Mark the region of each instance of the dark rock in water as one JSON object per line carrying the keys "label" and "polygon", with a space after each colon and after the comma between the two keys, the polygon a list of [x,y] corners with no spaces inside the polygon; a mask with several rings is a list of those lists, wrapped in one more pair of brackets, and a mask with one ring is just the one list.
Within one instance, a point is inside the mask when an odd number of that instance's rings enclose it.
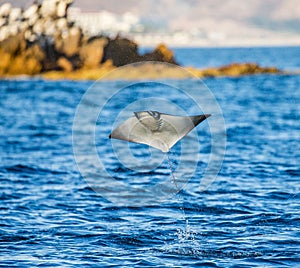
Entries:
{"label": "dark rock in water", "polygon": [[237,63],[233,63],[228,65],[220,67],[219,70],[220,73],[225,73],[223,74],[234,76],[239,75],[243,75],[261,73],[278,73],[279,71],[279,69],[272,67],[262,67],[255,63],[240,63],[242,64]]}
{"label": "dark rock in water", "polygon": [[262,67],[255,63],[233,63],[231,64],[215,68],[208,68],[204,70],[200,70],[195,72],[198,76],[210,77],[223,76],[234,76],[249,75],[253,74],[272,73],[282,73],[282,71],[277,68],[273,67]]}
{"label": "dark rock in water", "polygon": [[111,40],[109,40],[107,45],[105,46],[104,51],[102,62],[104,62],[108,60],[112,60],[114,66],[118,66],[117,67],[125,65],[131,63],[139,61],[140,57],[138,53],[138,45],[134,42],[126,38],[124,38],[116,37],[115,39]]}

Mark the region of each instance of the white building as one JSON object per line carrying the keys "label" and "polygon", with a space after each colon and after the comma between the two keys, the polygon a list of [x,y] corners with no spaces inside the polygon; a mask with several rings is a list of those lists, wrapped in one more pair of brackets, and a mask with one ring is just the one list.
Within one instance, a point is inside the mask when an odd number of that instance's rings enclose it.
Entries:
{"label": "white building", "polygon": [[108,35],[114,35],[118,33],[129,33],[139,25],[139,18],[133,14],[128,12],[120,16],[107,11],[95,12],[83,12],[78,8],[74,8],[70,7],[68,12],[68,16],[70,20],[75,22],[75,24],[79,26],[86,32],[92,35],[96,35],[99,34],[104,33]]}

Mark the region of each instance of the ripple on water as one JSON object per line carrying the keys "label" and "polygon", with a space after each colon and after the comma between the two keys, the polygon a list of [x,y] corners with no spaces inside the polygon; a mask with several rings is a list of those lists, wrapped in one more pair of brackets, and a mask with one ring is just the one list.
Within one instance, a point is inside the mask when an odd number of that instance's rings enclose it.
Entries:
{"label": "ripple on water", "polygon": [[[130,206],[109,201],[95,191],[79,173],[73,157],[72,142],[72,124],[76,106],[85,91],[92,83],[86,82],[28,80],[22,81],[0,81],[0,238],[0,262],[2,267],[33,267],[37,266],[90,267],[121,266],[164,267],[195,267],[199,266],[212,267],[296,267],[299,262],[300,226],[299,203],[299,106],[299,76],[273,76],[263,75],[253,77],[206,79],[207,84],[216,96],[222,109],[227,126],[227,151],[219,176],[206,191],[200,191],[199,184],[211,147],[203,142],[201,149],[201,160],[195,173],[181,193],[158,205],[153,204]],[[108,144],[102,142],[99,156],[103,158],[109,172],[117,180],[134,187],[146,188],[170,179],[170,171],[166,161],[158,169],[145,172],[134,171],[118,162]],[[170,153],[175,169],[179,164],[177,156],[181,149],[179,145]],[[123,82],[100,82],[104,91],[119,86]],[[108,132],[112,129],[111,120],[101,120],[100,128]],[[113,114],[117,115],[125,100],[131,100],[129,94],[119,103],[113,106]],[[178,81],[178,86],[183,85],[198,88],[197,81]],[[200,127],[200,132],[205,142],[208,132]],[[186,165],[192,164],[192,157],[186,159]],[[134,155],[140,160],[143,156],[138,153]],[[160,96],[168,98],[170,93]]]}

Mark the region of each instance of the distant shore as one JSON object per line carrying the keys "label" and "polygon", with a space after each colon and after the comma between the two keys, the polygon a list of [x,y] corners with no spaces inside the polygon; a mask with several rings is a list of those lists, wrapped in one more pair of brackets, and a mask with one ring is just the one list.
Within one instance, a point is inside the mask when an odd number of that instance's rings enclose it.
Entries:
{"label": "distant shore", "polygon": [[259,73],[281,73],[281,71],[275,68],[262,68],[255,64],[235,64],[226,66],[219,68],[198,69],[191,67],[183,68],[173,65],[156,62],[144,62],[133,65],[130,65],[119,68],[102,68],[91,70],[81,70],[72,73],[50,72],[41,76],[47,79],[58,79],[67,78],[77,80],[83,79],[98,80],[99,78],[106,79],[122,79],[129,80],[170,78],[173,79],[196,78],[227,76],[236,76]]}
{"label": "distant shore", "polygon": [[273,66],[263,67],[255,63],[233,63],[225,66],[200,69],[193,67],[184,67],[186,71],[179,66],[172,51],[164,44],[158,44],[151,52],[139,53],[139,46],[135,41],[118,35],[113,38],[101,35],[91,36],[86,34],[68,18],[68,9],[74,0],[57,0],[53,1],[45,1],[40,4],[35,3],[25,10],[13,7],[7,3],[0,7],[0,51],[0,78],[16,78],[21,76],[40,77],[48,79],[96,80],[102,77],[109,79],[142,79],[173,78],[200,77],[236,76],[267,73],[276,74],[281,74],[285,72]]}
{"label": "distant shore", "polygon": [[[116,67],[112,65],[103,66],[92,69],[81,69],[69,72],[65,71],[50,71],[34,75],[6,75],[1,77],[4,79],[15,79],[27,77],[38,78],[49,80],[96,80],[100,79],[105,80],[127,80],[156,79],[175,79],[198,78],[221,77],[236,77],[248,75],[271,74],[290,74],[290,72],[285,72],[274,67],[260,67],[259,65],[252,63],[232,64],[216,68],[211,68],[199,69],[192,67],[182,67],[161,62],[142,62],[131,65],[128,65],[120,67]],[[300,72],[294,72],[293,74],[300,74]]]}

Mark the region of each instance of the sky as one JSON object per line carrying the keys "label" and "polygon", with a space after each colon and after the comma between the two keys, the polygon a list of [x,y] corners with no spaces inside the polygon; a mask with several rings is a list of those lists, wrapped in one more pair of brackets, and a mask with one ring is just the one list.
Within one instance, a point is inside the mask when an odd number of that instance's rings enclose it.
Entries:
{"label": "sky", "polygon": [[[234,38],[238,37],[240,38],[271,37],[284,39],[295,38],[300,38],[300,7],[299,0],[249,0],[245,1],[231,0],[147,0],[140,1],[132,0],[97,0],[75,0],[72,6],[81,8],[84,11],[99,11],[106,10],[120,15],[125,13],[130,12],[142,18],[143,22],[150,24],[157,28],[161,28],[170,31],[195,29],[212,33],[218,35],[225,35]],[[0,4],[7,2],[11,2],[15,6],[27,6],[33,1],[23,0],[12,1],[0,0]]]}

